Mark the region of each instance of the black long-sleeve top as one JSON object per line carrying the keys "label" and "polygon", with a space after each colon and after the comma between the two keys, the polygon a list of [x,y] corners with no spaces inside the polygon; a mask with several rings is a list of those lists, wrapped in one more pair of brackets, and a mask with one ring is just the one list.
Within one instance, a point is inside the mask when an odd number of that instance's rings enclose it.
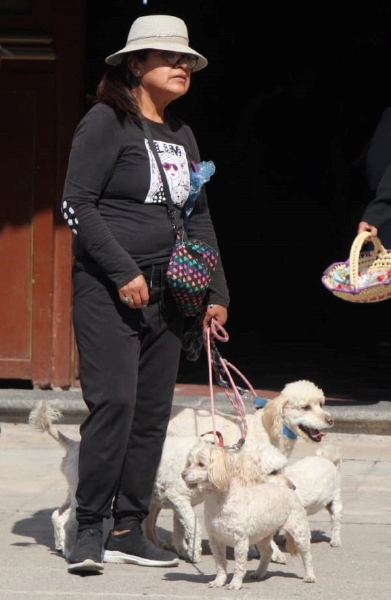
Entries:
{"label": "black long-sleeve top", "polygon": [[[87,257],[93,260],[114,283],[118,289],[142,273],[142,269],[153,264],[168,263],[175,241],[171,222],[169,218],[159,171],[141,127],[136,124],[127,122],[121,124],[112,108],[100,102],[89,110],[76,129],[72,143],[62,200],[62,214],[74,234],[73,253],[76,257]],[[189,126],[175,117],[170,117],[164,124],[148,120],[154,142],[167,175],[172,199],[175,205],[178,223],[182,223],[181,210],[190,193],[190,162],[200,163],[200,158],[196,140]],[[210,214],[205,189],[202,188],[190,217],[188,225],[188,236],[201,239],[219,251],[217,240]],[[220,259],[210,289],[209,302],[228,306],[230,298],[223,267]]]}
{"label": "black long-sleeve top", "polygon": [[391,219],[391,164],[385,172],[378,185],[374,199],[368,204],[361,219],[363,221],[365,221],[379,229],[383,225],[389,220]]}

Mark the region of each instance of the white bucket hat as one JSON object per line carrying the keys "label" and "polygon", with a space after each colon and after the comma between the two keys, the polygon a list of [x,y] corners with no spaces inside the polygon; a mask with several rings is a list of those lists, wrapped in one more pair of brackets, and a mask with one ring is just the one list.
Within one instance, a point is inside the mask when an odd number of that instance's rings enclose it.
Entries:
{"label": "white bucket hat", "polygon": [[185,22],[181,19],[173,16],[165,15],[151,15],[139,17],[135,20],[131,26],[125,47],[113,54],[106,57],[105,62],[111,65],[118,65],[122,60],[124,55],[138,50],[151,49],[165,50],[187,54],[196,56],[198,59],[193,71],[198,71],[206,67],[208,63],[207,59],[189,46],[188,31]]}

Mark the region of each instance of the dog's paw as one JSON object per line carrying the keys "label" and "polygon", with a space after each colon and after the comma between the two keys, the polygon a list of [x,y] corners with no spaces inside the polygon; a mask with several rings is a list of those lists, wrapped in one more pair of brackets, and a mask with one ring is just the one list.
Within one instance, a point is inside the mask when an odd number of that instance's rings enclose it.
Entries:
{"label": "dog's paw", "polygon": [[224,589],[229,590],[238,590],[242,588],[242,582],[234,582],[234,581],[224,586]]}
{"label": "dog's paw", "polygon": [[208,587],[213,588],[222,588],[225,584],[227,579],[226,575],[225,577],[221,576],[222,577],[216,577],[213,581],[209,582]]}
{"label": "dog's paw", "polygon": [[330,546],[335,547],[340,547],[342,545],[341,542],[340,538],[335,538],[337,539],[332,539],[330,542]]}
{"label": "dog's paw", "polygon": [[316,581],[316,579],[314,575],[308,575],[310,576],[306,576],[303,578],[303,582],[310,583],[315,583]]}
{"label": "dog's paw", "polygon": [[250,578],[257,581],[261,581],[267,578],[267,572],[261,572],[255,571],[251,573],[250,574]]}
{"label": "dog's paw", "polygon": [[249,548],[248,557],[249,560],[254,559],[260,559],[260,553],[256,545],[255,544],[251,544]]}
{"label": "dog's paw", "polygon": [[271,562],[281,564],[286,564],[286,558],[285,554],[281,551],[277,549],[276,548],[273,552],[271,559]]}

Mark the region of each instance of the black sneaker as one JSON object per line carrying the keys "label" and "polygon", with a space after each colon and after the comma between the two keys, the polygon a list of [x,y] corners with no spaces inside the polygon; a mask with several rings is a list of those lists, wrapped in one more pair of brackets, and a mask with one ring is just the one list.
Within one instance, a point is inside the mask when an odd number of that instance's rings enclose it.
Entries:
{"label": "black sneaker", "polygon": [[88,530],[83,530],[78,534],[75,546],[68,558],[68,572],[95,572],[102,571],[104,567],[102,563],[102,533],[96,529],[86,529]]}
{"label": "black sneaker", "polygon": [[110,533],[104,546],[103,562],[109,563],[126,564],[135,564],[141,566],[164,567],[179,566],[179,559],[175,553],[157,547],[147,538],[143,537],[140,525],[136,526],[129,532],[117,535]]}

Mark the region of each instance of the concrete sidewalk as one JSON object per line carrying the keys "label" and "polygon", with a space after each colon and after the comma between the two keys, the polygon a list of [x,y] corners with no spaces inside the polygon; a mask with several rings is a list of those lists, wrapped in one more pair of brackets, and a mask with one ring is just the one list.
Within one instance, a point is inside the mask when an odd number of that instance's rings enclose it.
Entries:
{"label": "concrete sidewalk", "polygon": [[[342,494],[344,506],[344,518],[342,524],[342,548],[332,548],[329,544],[330,523],[327,511],[322,511],[309,518],[313,534],[312,553],[317,583],[309,584],[302,582],[303,568],[300,558],[287,555],[287,565],[270,563],[267,578],[261,582],[252,581],[247,573],[242,589],[238,591],[208,588],[208,584],[216,575],[205,532],[203,538],[204,553],[200,564],[191,564],[181,560],[179,566],[168,569],[106,564],[103,574],[88,577],[68,574],[66,561],[54,551],[51,512],[64,501],[66,494],[65,480],[59,469],[64,450],[48,435],[43,434],[20,422],[6,422],[0,417],[2,431],[0,439],[0,600],[143,600],[184,600],[228,599],[253,600],[327,600],[367,598],[374,600],[388,600],[391,587],[390,561],[391,557],[391,452],[390,437],[379,435],[328,433],[328,441],[339,444],[344,459],[342,465]],[[172,511],[162,511],[158,523],[160,534],[167,538],[172,530]],[[295,447],[293,459],[314,452],[314,445],[299,441]],[[58,425],[70,437],[78,438],[79,427],[77,423]],[[228,550],[228,572],[231,577],[233,568],[232,552]],[[248,562],[248,572],[257,567],[256,559]],[[202,518],[202,506],[196,511]]]}

